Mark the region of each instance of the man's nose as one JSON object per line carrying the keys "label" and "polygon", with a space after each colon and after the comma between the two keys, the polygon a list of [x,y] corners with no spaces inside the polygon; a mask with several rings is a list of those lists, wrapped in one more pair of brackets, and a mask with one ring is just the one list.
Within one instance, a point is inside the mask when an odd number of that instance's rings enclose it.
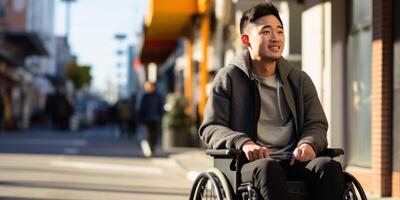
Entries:
{"label": "man's nose", "polygon": [[270,39],[270,41],[277,41],[277,37],[276,33],[272,32]]}

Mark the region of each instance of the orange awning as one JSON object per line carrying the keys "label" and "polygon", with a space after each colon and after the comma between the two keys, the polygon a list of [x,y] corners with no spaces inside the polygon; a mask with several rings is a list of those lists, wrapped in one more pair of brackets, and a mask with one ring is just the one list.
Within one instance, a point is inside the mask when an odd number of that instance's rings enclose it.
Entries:
{"label": "orange awning", "polygon": [[172,2],[169,0],[149,0],[149,6],[145,18],[144,41],[140,57],[141,61],[145,64],[150,62],[154,62],[159,64],[165,61],[168,57],[177,47],[177,40],[181,37],[189,35],[193,16],[194,14],[198,13],[198,0],[176,0]]}

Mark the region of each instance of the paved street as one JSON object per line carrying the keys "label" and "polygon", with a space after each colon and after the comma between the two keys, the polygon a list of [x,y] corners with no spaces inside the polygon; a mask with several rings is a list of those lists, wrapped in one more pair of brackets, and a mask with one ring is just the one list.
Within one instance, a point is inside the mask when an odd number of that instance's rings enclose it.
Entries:
{"label": "paved street", "polygon": [[190,170],[178,162],[186,158],[185,154],[179,155],[169,155],[158,150],[157,154],[161,156],[148,159],[144,158],[139,144],[140,135],[132,139],[116,137],[114,127],[104,127],[77,132],[38,131],[6,133],[0,135],[0,199],[115,199],[139,199],[143,200],[152,199],[187,199],[192,182],[186,177]]}
{"label": "paved street", "polygon": [[120,137],[119,138],[115,127],[111,126],[106,126],[74,132],[70,132],[54,131],[49,129],[14,132],[8,132],[0,135],[0,152],[5,153],[28,153],[78,155],[84,155],[130,157],[143,157],[139,144],[139,139],[144,137],[140,134],[133,138]]}

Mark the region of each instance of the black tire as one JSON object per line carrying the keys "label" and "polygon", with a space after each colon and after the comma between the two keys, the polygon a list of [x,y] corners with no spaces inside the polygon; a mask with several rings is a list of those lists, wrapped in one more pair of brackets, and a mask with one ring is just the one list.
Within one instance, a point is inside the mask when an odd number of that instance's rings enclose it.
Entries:
{"label": "black tire", "polygon": [[192,200],[200,200],[204,199],[217,200],[231,200],[231,194],[227,185],[228,185],[226,180],[220,172],[213,169],[205,172],[203,172],[198,176],[194,182],[191,190],[189,199]]}
{"label": "black tire", "polygon": [[345,189],[343,193],[343,198],[341,199],[346,200],[358,200],[357,193],[356,195],[355,189],[352,183],[351,182],[347,182],[349,183],[346,183],[346,185]]}
{"label": "black tire", "polygon": [[[367,198],[363,189],[361,185],[357,179],[354,176],[347,172],[343,172],[344,177],[346,182],[346,187],[343,195],[343,199],[346,200],[358,200],[358,197],[359,196],[361,200],[367,200]],[[357,192],[358,194],[358,196],[357,197]]]}

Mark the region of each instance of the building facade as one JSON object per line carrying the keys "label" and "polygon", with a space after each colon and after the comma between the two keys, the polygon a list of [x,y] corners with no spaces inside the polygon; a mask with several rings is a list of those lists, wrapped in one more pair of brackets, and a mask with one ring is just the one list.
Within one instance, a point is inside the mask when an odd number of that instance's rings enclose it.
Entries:
{"label": "building facade", "polygon": [[43,1],[25,0],[26,12],[26,30],[29,32],[33,32],[37,33],[43,42],[48,52],[48,56],[46,57],[40,56],[32,57],[27,60],[27,63],[32,70],[37,74],[55,76],[57,71],[56,57],[57,43],[57,39],[54,33],[54,15],[55,5],[54,1]]}
{"label": "building facade", "polygon": [[0,42],[1,50],[0,54],[3,55],[1,75],[2,81],[1,88],[6,104],[4,127],[14,129],[24,128],[29,128],[32,113],[35,112],[37,106],[36,97],[38,92],[37,87],[37,76],[48,74],[54,74],[55,64],[55,38],[53,32],[53,15],[54,5],[53,1],[13,0],[2,0],[0,3]]}

